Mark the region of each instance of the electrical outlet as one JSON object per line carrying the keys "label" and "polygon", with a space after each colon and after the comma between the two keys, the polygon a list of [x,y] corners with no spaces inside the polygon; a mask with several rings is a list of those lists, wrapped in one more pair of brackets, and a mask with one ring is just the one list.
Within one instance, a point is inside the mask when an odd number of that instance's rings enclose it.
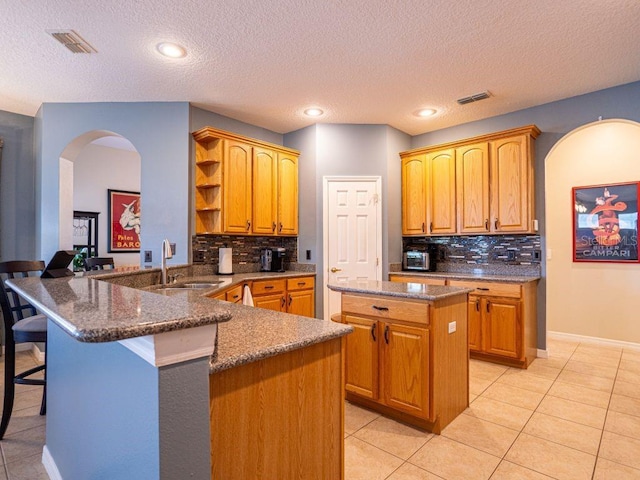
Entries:
{"label": "electrical outlet", "polygon": [[149,263],[152,262],[152,251],[146,250],[144,252],[144,261],[145,263]]}
{"label": "electrical outlet", "polygon": [[311,260],[311,250],[306,250],[306,260]]}
{"label": "electrical outlet", "polygon": [[176,243],[170,243],[171,252],[172,256],[176,254]]}
{"label": "electrical outlet", "polygon": [[204,262],[204,256],[205,252],[202,250],[194,250],[193,253],[193,262],[202,263]]}
{"label": "electrical outlet", "polygon": [[448,333],[450,334],[456,332],[457,328],[457,322],[455,321],[448,323]]}
{"label": "electrical outlet", "polygon": [[514,261],[516,258],[516,252],[513,250],[507,250],[507,260],[512,261]]}
{"label": "electrical outlet", "polygon": [[536,260],[540,260],[541,258],[541,251],[537,250],[534,250],[533,253],[533,259]]}

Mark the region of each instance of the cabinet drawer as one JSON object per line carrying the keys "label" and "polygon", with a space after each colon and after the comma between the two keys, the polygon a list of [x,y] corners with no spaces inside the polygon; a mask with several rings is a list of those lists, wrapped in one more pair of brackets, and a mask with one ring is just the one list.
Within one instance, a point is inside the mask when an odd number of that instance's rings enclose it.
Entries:
{"label": "cabinet drawer", "polygon": [[266,294],[281,293],[285,291],[286,287],[286,279],[280,279],[278,280],[262,280],[253,282],[252,291],[252,295],[259,295]]}
{"label": "cabinet drawer", "polygon": [[290,291],[302,290],[306,289],[310,289],[314,287],[314,277],[303,277],[301,278],[287,279],[287,290]]}
{"label": "cabinet drawer", "polygon": [[446,279],[441,278],[437,278],[418,276],[396,275],[389,274],[389,280],[393,282],[408,283],[419,283],[429,285],[446,286]]}
{"label": "cabinet drawer", "polygon": [[477,281],[455,280],[450,280],[448,285],[465,287],[475,289],[470,294],[482,296],[495,296],[515,298],[521,298],[521,291],[522,289],[520,284],[510,283],[482,282]]}
{"label": "cabinet drawer", "polygon": [[242,295],[243,285],[239,285],[237,286],[232,288],[228,290],[225,294],[226,301],[236,303],[242,300]]}
{"label": "cabinet drawer", "polygon": [[426,303],[413,301],[409,299],[399,299],[382,296],[373,297],[342,294],[342,311],[383,319],[392,319],[427,325],[429,323],[428,314],[428,304]]}

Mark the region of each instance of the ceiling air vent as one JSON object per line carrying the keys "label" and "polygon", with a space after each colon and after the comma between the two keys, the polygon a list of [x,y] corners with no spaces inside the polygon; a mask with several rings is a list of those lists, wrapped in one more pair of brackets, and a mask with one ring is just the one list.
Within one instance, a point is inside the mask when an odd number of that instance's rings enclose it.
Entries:
{"label": "ceiling air vent", "polygon": [[480,93],[465,97],[458,99],[457,102],[461,105],[462,105],[482,100],[489,98],[491,96],[489,92],[485,91]]}
{"label": "ceiling air vent", "polygon": [[86,54],[97,53],[97,50],[89,44],[78,34],[72,30],[46,30],[50,35],[62,44],[73,53],[81,53]]}

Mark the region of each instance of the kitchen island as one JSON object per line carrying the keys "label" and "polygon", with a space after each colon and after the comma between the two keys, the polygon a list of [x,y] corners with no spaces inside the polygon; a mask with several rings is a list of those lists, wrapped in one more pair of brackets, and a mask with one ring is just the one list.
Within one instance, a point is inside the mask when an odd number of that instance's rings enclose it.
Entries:
{"label": "kitchen island", "polygon": [[[47,426],[43,462],[50,478],[141,479],[242,478],[214,470],[216,464],[230,473],[244,463],[258,470],[243,478],[283,478],[304,475],[307,468],[324,466],[328,478],[342,478],[343,433],[341,337],[352,330],[341,324],[227,303],[209,298],[216,288],[205,291],[183,291],[161,294],[104,281],[98,275],[57,279],[30,278],[10,280],[13,288],[49,318],[47,352]],[[335,406],[322,415],[314,415],[326,401]],[[272,451],[279,451],[279,457],[265,457]],[[240,458],[232,452],[246,451]],[[112,273],[103,279],[115,280]],[[145,270],[139,277],[153,273]]]}
{"label": "kitchen island", "polygon": [[462,287],[436,286],[423,284],[371,281],[351,281],[332,284],[328,288],[342,293],[342,309],[339,320],[355,329],[346,340],[345,357],[346,399],[401,421],[438,433],[469,405],[467,296],[471,289]]}

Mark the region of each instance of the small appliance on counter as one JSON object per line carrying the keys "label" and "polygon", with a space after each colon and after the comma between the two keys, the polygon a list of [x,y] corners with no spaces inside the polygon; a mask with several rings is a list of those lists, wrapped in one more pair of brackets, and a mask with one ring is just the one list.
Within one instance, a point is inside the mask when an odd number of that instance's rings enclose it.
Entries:
{"label": "small appliance on counter", "polygon": [[263,271],[284,272],[284,264],[286,256],[286,249],[282,247],[275,247],[261,250],[260,261],[260,267],[262,272]]}
{"label": "small appliance on counter", "polygon": [[426,251],[409,250],[404,252],[403,257],[403,270],[432,272],[436,270],[436,251],[435,247],[431,247]]}
{"label": "small appliance on counter", "polygon": [[222,247],[219,250],[219,257],[218,274],[224,275],[228,275],[233,274],[232,265],[232,248]]}

